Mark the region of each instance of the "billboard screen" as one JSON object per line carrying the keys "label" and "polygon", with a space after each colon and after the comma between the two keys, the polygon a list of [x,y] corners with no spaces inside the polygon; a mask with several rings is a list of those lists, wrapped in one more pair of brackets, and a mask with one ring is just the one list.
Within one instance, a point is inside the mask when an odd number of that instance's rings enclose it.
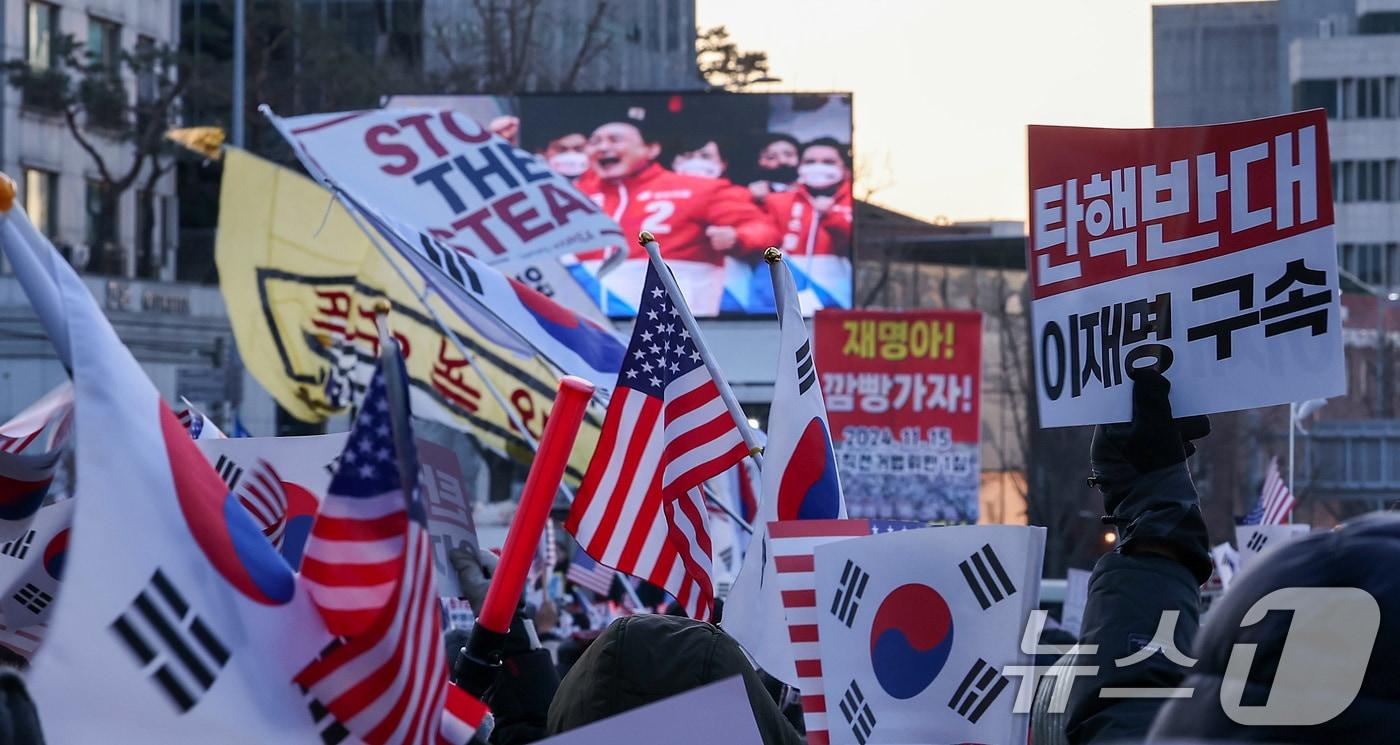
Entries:
{"label": "billboard screen", "polygon": [[[630,239],[645,229],[655,235],[696,316],[773,314],[772,282],[761,260],[763,249],[776,244],[787,253],[807,314],[819,308],[850,308],[852,287],[851,96],[847,93],[775,94],[688,92],[684,93],[546,94],[513,96],[395,96],[387,102],[389,107],[453,109],[536,155],[610,216]],[[635,245],[581,245],[578,251],[561,258],[573,282],[609,317],[634,316],[646,268],[646,252]]]}

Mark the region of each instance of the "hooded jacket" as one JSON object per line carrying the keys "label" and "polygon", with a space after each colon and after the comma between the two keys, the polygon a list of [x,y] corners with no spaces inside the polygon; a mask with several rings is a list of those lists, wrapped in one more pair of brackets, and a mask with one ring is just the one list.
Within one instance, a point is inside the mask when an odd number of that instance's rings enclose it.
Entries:
{"label": "hooded jacket", "polygon": [[800,745],[803,740],[768,695],[759,676],[734,640],[710,624],[685,618],[657,615],[635,615],[618,619],[589,647],[559,686],[549,710],[548,729],[551,734],[561,733],[737,674],[742,676],[759,731],[766,745]]}
{"label": "hooded jacket", "polygon": [[[1153,742],[1190,738],[1206,741],[1369,744],[1397,742],[1396,721],[1400,719],[1400,677],[1394,668],[1400,657],[1400,540],[1400,514],[1374,513],[1353,520],[1334,531],[1318,532],[1273,550],[1233,579],[1230,590],[1215,603],[1192,651],[1198,661],[1181,685],[1195,689],[1191,697],[1168,702],[1157,717],[1149,739]],[[1226,692],[1226,698],[1249,707],[1262,707],[1288,687],[1308,698],[1345,689],[1348,683],[1326,682],[1338,669],[1357,674],[1359,687],[1354,698],[1330,720],[1312,725],[1240,724],[1229,716],[1221,702],[1231,656],[1243,659],[1249,645],[1256,645],[1241,693]],[[1355,588],[1371,595],[1379,612],[1379,623],[1364,666],[1354,661],[1342,662],[1342,639],[1359,637],[1364,655],[1365,629],[1341,628],[1341,624],[1354,625],[1360,613],[1348,613],[1324,601],[1296,611],[1272,610],[1246,626],[1248,612],[1262,599],[1283,588]],[[1324,624],[1308,624],[1307,614],[1318,613]],[[1295,712],[1308,704],[1293,705]]]}

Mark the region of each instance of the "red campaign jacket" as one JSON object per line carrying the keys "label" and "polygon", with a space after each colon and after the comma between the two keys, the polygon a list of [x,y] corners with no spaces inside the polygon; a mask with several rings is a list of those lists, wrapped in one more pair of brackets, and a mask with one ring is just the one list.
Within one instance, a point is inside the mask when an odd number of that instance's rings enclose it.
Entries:
{"label": "red campaign jacket", "polygon": [[[723,179],[709,179],[675,173],[653,163],[643,170],[618,182],[605,181],[590,171],[579,178],[575,186],[618,223],[630,244],[629,258],[646,258],[645,250],[633,242],[640,231],[647,230],[655,235],[666,258],[722,265],[725,254],[714,250],[704,230],[711,226],[728,226],[737,229],[737,244],[728,255],[756,252],[776,243],[780,234],[770,218],[753,203],[748,190]],[[583,260],[601,258],[600,250],[579,255]]]}
{"label": "red campaign jacket", "polygon": [[764,201],[765,208],[783,236],[780,248],[797,256],[806,255],[810,248],[812,255],[850,255],[852,223],[852,203],[849,179],[835,192],[833,205],[822,217],[814,234],[811,227],[814,212],[812,199],[805,186],[799,185],[790,190],[768,194]]}

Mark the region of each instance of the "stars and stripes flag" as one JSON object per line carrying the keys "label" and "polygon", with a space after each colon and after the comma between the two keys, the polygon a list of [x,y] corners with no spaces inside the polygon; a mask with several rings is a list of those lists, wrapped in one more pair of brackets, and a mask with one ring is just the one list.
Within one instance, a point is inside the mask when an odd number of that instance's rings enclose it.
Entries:
{"label": "stars and stripes flag", "polygon": [[1294,496],[1282,476],[1277,457],[1271,459],[1267,470],[1261,495],[1255,506],[1241,522],[1246,525],[1278,525],[1290,522],[1295,500]]}
{"label": "stars and stripes flag", "polygon": [[72,431],[73,407],[73,386],[65,381],[0,427],[0,540],[8,540],[22,534],[46,497]]}
{"label": "stars and stripes flag", "polygon": [[347,640],[307,666],[296,679],[360,740],[370,745],[385,743],[467,743],[487,711],[483,704],[451,684],[439,626],[438,595],[433,578],[431,547],[417,482],[418,466],[409,419],[406,377],[396,344],[386,344],[378,371],[371,382],[307,544],[301,574],[330,632]]}
{"label": "stars and stripes flag", "polygon": [[598,446],[586,472],[566,525],[585,551],[600,563],[655,584],[673,595],[691,617],[707,621],[711,617],[714,595],[711,560],[712,548],[700,484],[735,465],[748,455],[744,441],[680,316],[681,311],[664,288],[654,265],[650,267],[645,280],[639,311],[617,385],[608,406]]}
{"label": "stars and stripes flag", "polygon": [[192,439],[196,440],[207,439],[226,439],[227,435],[220,430],[208,417],[188,400],[182,397],[183,407],[175,412],[178,421],[189,433]]}
{"label": "stars and stripes flag", "polygon": [[574,584],[587,589],[600,596],[605,598],[610,594],[613,580],[616,570],[600,565],[580,549],[576,549],[569,566],[565,573],[565,578]]}
{"label": "stars and stripes flag", "polygon": [[252,468],[238,482],[234,489],[240,502],[253,518],[255,522],[275,548],[281,549],[287,523],[288,507],[288,497],[285,484],[273,465],[261,457]]}

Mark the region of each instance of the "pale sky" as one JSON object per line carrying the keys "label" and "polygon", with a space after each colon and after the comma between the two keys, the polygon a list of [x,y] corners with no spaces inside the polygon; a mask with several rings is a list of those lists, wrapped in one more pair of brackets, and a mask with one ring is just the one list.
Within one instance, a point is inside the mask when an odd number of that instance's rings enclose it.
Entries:
{"label": "pale sky", "polygon": [[940,215],[956,220],[1026,219],[1025,128],[1029,123],[1143,128],[1151,125],[1151,0],[697,0],[697,26],[726,25],[740,48],[767,51],[772,74],[784,82],[768,87],[775,90],[848,90],[854,92],[856,157],[876,179],[891,182],[875,194],[874,201],[929,220]]}

